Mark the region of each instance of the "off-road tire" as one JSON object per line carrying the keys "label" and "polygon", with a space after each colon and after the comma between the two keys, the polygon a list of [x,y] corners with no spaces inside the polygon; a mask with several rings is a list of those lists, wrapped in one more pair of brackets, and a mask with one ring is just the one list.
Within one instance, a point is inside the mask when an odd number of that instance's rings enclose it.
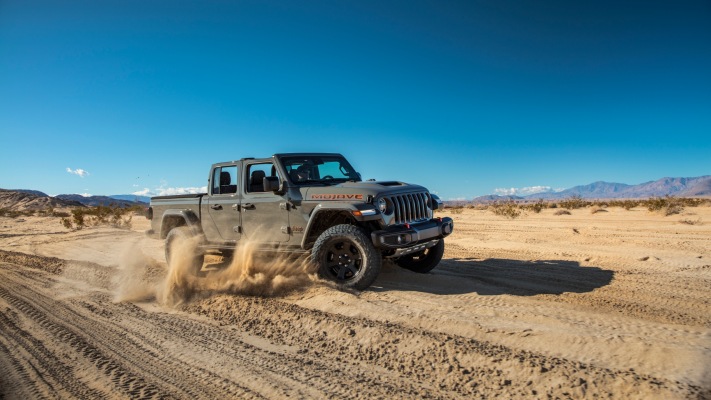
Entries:
{"label": "off-road tire", "polygon": [[444,239],[440,239],[437,244],[421,252],[403,256],[395,260],[396,264],[402,267],[418,273],[428,273],[438,265],[442,258],[444,253]]}
{"label": "off-road tire", "polygon": [[366,232],[362,229],[354,225],[340,224],[332,227],[323,232],[317,239],[312,250],[311,258],[313,263],[318,267],[318,273],[322,278],[334,281],[342,287],[363,290],[369,287],[375,280],[380,272],[382,261],[381,255],[377,252]]}
{"label": "off-road tire", "polygon": [[[172,250],[176,240],[182,241],[187,240],[195,236],[190,228],[186,226],[181,226],[172,229],[167,235],[165,245],[165,254],[166,262],[170,265],[170,259]],[[196,252],[189,261],[189,272],[194,275],[197,275],[202,268],[204,261],[204,254],[198,248]]]}

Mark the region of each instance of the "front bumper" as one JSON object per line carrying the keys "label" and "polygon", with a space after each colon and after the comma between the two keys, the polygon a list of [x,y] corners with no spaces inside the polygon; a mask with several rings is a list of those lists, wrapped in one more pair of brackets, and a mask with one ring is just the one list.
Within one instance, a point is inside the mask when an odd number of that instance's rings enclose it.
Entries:
{"label": "front bumper", "polygon": [[452,233],[453,229],[453,220],[447,216],[442,218],[436,218],[422,223],[414,224],[408,224],[391,227],[383,230],[375,231],[371,233],[371,238],[374,245],[379,248],[389,250],[399,250],[414,247],[420,247],[416,245],[430,242],[436,239],[441,239]]}

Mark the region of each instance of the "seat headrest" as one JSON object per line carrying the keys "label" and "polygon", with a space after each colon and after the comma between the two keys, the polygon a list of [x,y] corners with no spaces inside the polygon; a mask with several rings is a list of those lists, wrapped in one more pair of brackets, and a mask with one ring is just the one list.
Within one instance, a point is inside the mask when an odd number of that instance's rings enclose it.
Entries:
{"label": "seat headrest", "polygon": [[251,177],[251,184],[253,185],[257,185],[258,183],[260,186],[263,182],[263,180],[266,176],[265,172],[260,170],[256,170],[252,172]]}
{"label": "seat headrest", "polygon": [[220,173],[220,185],[223,186],[230,185],[231,183],[231,176],[229,172],[226,172],[224,171]]}

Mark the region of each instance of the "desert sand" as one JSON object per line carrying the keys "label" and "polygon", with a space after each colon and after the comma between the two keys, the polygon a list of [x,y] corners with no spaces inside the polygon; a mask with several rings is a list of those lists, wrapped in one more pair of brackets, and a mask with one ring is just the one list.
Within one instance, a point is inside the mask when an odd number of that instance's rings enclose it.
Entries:
{"label": "desert sand", "polygon": [[144,237],[149,222],[136,216],[131,230],[97,226],[70,232],[53,217],[0,218],[0,398],[496,398],[591,398],[666,399],[711,398],[711,207],[696,207],[679,215],[665,216],[642,209],[611,208],[594,214],[588,209],[571,210],[572,215],[555,215],[551,208],[510,221],[485,210],[468,209],[454,215],[455,233],[447,239],[444,261],[431,274],[417,275],[387,262],[376,284],[364,292],[344,292],[308,274],[297,259],[291,271],[271,256],[235,257],[243,265],[231,266],[219,257],[209,257],[200,278],[189,280],[164,263],[162,242]]}

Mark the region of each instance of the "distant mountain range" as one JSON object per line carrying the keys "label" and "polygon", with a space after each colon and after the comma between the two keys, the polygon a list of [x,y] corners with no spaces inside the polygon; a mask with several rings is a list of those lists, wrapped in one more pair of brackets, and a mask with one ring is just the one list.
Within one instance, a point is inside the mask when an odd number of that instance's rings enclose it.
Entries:
{"label": "distant mountain range", "polygon": [[58,199],[78,202],[87,206],[103,206],[116,205],[122,207],[129,207],[135,205],[143,205],[148,202],[136,201],[133,200],[140,196],[132,196],[130,201],[125,199],[128,195],[108,196],[85,196],[77,194],[61,194],[53,197]]}
{"label": "distant mountain range", "polygon": [[[551,191],[522,196],[508,195],[502,196],[493,194],[474,198],[473,203],[487,203],[495,201],[518,200],[535,200],[540,199],[549,200],[564,199],[573,196],[579,196],[586,199],[599,199],[640,198],[659,197],[667,195],[682,197],[702,197],[711,196],[711,174],[706,176],[685,178],[673,178],[667,177],[636,185],[600,181],[555,192]],[[66,207],[108,205],[117,205],[123,207],[128,207],[136,205],[147,205],[150,201],[150,197],[133,195],[91,196],[85,196],[77,194],[63,194],[52,197],[40,191],[24,189],[16,189],[12,190],[0,189],[0,208],[15,209],[44,209],[50,207]]]}
{"label": "distant mountain range", "polygon": [[711,196],[711,175],[698,177],[684,178],[673,178],[667,177],[657,180],[634,185],[599,181],[585,185],[577,186],[562,191],[537,193],[525,196],[508,196],[488,195],[474,198],[472,202],[485,203],[494,201],[542,199],[546,200],[563,199],[573,196],[579,196],[586,199],[606,199],[662,197],[668,195],[680,197],[698,197]]}
{"label": "distant mountain range", "polygon": [[103,205],[104,206],[114,205],[122,207],[128,207],[138,205],[147,205],[151,199],[144,196],[126,195],[104,196],[84,196],[76,194],[63,194],[52,197],[40,191],[23,189],[16,189],[12,190],[0,189],[0,208],[4,208],[12,210],[36,210],[45,209],[51,207],[70,207],[93,206]]}
{"label": "distant mountain range", "polygon": [[34,194],[40,192],[25,190],[10,190],[0,189],[0,209],[6,209],[16,211],[37,210],[41,210],[49,208],[72,207],[83,207],[84,205],[78,202],[59,199],[45,195]]}

